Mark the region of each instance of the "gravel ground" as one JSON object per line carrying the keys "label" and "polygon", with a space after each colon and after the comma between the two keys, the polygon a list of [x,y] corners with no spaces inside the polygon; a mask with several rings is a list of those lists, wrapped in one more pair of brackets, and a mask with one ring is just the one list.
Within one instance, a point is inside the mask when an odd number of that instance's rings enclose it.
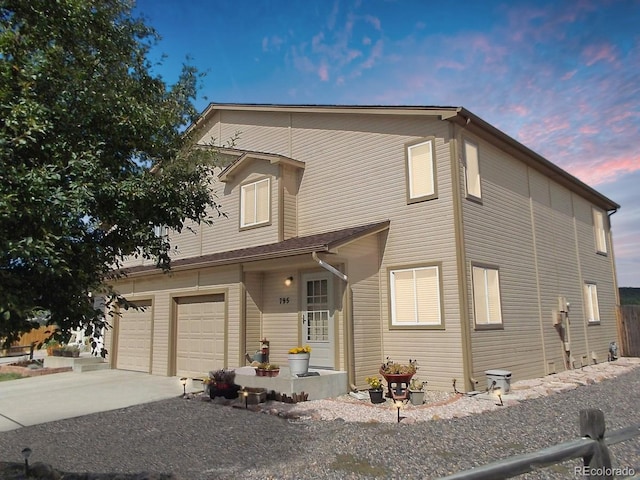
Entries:
{"label": "gravel ground", "polygon": [[[505,397],[506,407],[498,407],[491,401],[431,393],[430,399],[449,403],[435,407],[408,407],[401,411],[402,420],[398,425],[395,407],[380,407],[346,397],[338,400],[307,402],[293,406],[271,405],[266,408],[272,415],[193,398],[189,401],[180,398],[0,433],[0,461],[21,462],[20,451],[27,446],[33,449],[32,460],[52,464],[56,469],[74,472],[149,472],[172,473],[181,480],[229,479],[295,479],[436,478],[502,458],[532,451],[577,438],[579,409],[598,408],[604,411],[608,431],[640,423],[640,369],[637,360],[627,369],[613,365],[599,369],[588,367],[581,373],[546,377],[542,388],[541,380],[514,384],[514,394]],[[640,437],[611,447],[615,466],[631,468],[640,475]],[[525,475],[520,478],[553,479],[582,478],[573,471],[582,462],[572,461]],[[595,382],[616,374],[615,378]]]}

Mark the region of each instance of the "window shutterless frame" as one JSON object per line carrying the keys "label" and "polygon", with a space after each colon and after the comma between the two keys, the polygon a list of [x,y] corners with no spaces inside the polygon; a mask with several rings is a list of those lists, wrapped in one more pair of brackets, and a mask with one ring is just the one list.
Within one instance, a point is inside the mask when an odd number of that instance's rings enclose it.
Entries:
{"label": "window shutterless frame", "polygon": [[271,221],[271,179],[267,177],[258,180],[246,183],[240,186],[240,229],[250,228],[264,225],[268,225]]}
{"label": "window shutterless frame", "polygon": [[595,283],[587,282],[584,285],[585,309],[588,324],[599,324],[600,322],[599,307],[598,303],[597,286]]}
{"label": "window shutterless frame", "polygon": [[463,143],[464,161],[466,195],[470,200],[481,201],[482,197],[481,186],[481,180],[479,160],[479,149],[478,144],[467,138],[463,138],[462,143]]}
{"label": "window shutterless frame", "polygon": [[594,232],[596,249],[596,253],[607,254],[607,244],[606,237],[605,218],[604,213],[600,210],[594,208],[593,212]]}
{"label": "window shutterless frame", "polygon": [[476,330],[491,329],[500,329],[504,328],[502,313],[501,296],[499,273],[498,267],[476,264],[472,264],[471,267],[473,292],[474,322]]}
{"label": "window shutterless frame", "polygon": [[437,177],[435,143],[435,137],[427,137],[405,145],[406,196],[408,204],[437,198]]}
{"label": "window shutterless frame", "polygon": [[440,263],[426,265],[394,267],[388,268],[389,290],[389,329],[444,329],[444,316],[442,296],[442,280]]}

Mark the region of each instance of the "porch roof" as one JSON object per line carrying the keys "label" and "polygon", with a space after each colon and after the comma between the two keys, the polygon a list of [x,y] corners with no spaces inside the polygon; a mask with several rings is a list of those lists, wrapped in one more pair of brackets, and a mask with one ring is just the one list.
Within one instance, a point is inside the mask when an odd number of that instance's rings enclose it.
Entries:
{"label": "porch roof", "polygon": [[[362,237],[380,232],[389,228],[390,220],[358,226],[312,235],[292,238],[280,242],[233,250],[206,255],[176,260],[171,262],[171,270],[176,271],[207,267],[240,263],[286,257],[295,255],[308,254],[315,252],[327,252]],[[146,274],[161,270],[153,265],[124,268],[123,273],[130,275]]]}

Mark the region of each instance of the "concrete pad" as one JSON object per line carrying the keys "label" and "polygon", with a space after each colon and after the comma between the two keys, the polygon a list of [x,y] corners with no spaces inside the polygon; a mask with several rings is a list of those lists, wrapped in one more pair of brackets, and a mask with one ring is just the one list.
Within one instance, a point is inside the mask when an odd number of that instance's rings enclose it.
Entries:
{"label": "concrete pad", "polygon": [[0,431],[6,431],[28,426],[146,403],[176,397],[183,393],[183,388],[178,378],[152,375],[143,373],[118,370],[100,370],[80,373],[68,372],[20,379],[0,383]]}

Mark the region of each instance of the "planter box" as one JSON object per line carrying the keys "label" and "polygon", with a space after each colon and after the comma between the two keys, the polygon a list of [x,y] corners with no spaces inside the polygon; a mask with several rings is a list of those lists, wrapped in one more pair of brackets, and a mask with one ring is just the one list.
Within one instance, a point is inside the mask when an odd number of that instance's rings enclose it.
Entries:
{"label": "planter box", "polygon": [[247,387],[242,390],[248,394],[247,399],[247,404],[254,405],[265,402],[267,397],[267,390],[263,388],[257,388]]}
{"label": "planter box", "polygon": [[279,373],[279,369],[270,369],[272,370],[264,369],[256,369],[256,376],[269,377],[277,377]]}

